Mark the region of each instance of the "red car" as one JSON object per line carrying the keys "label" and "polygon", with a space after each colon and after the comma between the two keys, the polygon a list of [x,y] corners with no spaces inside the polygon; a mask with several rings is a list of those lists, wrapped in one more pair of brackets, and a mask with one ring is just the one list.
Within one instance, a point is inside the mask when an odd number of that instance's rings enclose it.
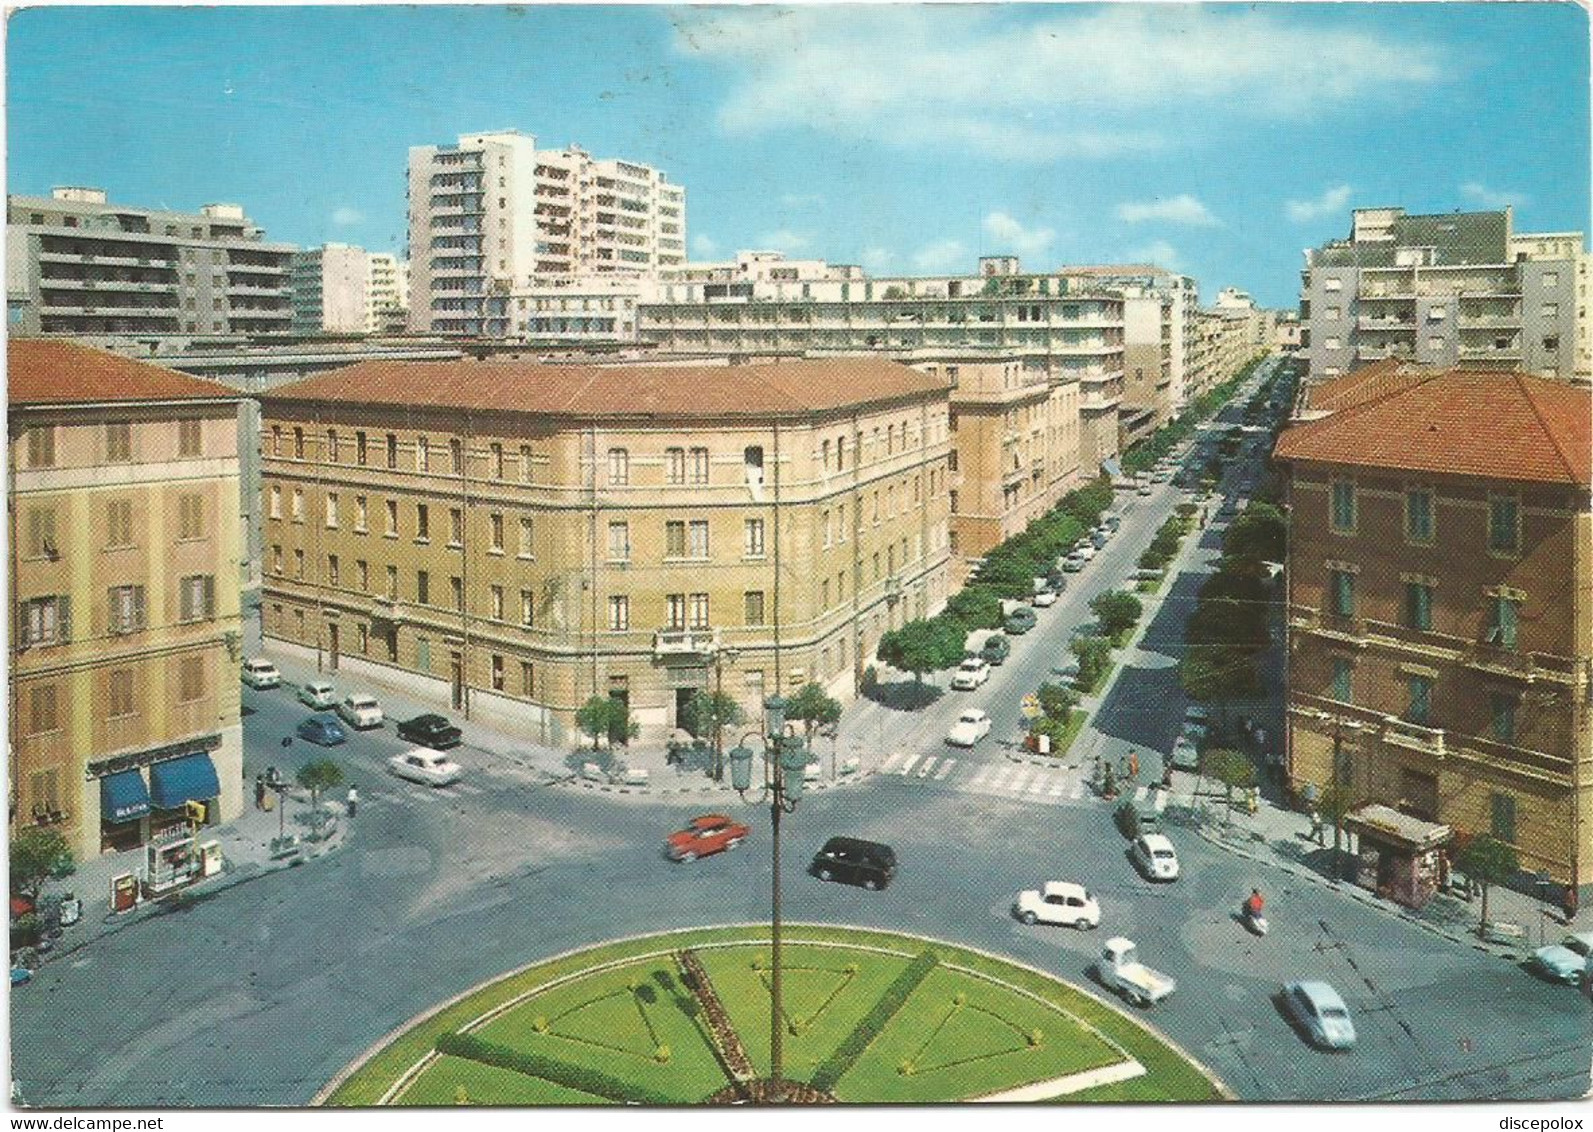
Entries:
{"label": "red car", "polygon": [[667,854],[672,860],[685,862],[735,847],[745,839],[751,830],[748,826],[724,814],[709,814],[693,818],[685,828],[669,835],[666,842]]}

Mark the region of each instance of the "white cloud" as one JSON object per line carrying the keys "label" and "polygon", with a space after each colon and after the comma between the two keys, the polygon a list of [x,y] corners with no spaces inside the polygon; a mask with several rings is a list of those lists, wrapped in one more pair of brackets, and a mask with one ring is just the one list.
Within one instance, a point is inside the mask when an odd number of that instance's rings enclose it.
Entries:
{"label": "white cloud", "polygon": [[1122,262],[1130,264],[1150,264],[1173,270],[1179,270],[1181,263],[1178,251],[1166,240],[1156,240],[1148,244],[1131,249],[1124,254]]}
{"label": "white cloud", "polygon": [[1198,226],[1213,226],[1219,223],[1203,203],[1189,193],[1167,198],[1159,198],[1145,202],[1122,202],[1117,207],[1118,218],[1129,223],[1138,223],[1146,221],[1159,221]]}
{"label": "white cloud", "polygon": [[1522,206],[1529,198],[1526,194],[1509,190],[1492,190],[1481,182],[1471,181],[1460,186],[1461,193],[1470,200],[1489,209],[1502,209],[1507,206]]}
{"label": "white cloud", "polygon": [[1296,200],[1287,201],[1286,214],[1291,221],[1301,223],[1343,212],[1348,204],[1352,191],[1351,187],[1346,184],[1327,189],[1315,199],[1302,201]]}
{"label": "white cloud", "polygon": [[785,193],[780,198],[780,202],[783,206],[796,208],[817,206],[823,204],[825,199],[822,194],[814,193]]}
{"label": "white cloud", "polygon": [[691,238],[691,247],[693,254],[705,258],[715,256],[719,251],[719,246],[716,240],[706,234],[698,233]]}
{"label": "white cloud", "polygon": [[1115,5],[1050,8],[892,4],[875,6],[808,5],[792,10],[762,6],[681,9],[675,13],[677,50],[725,67],[732,83],[717,116],[722,130],[750,135],[783,128],[808,128],[907,149],[952,148],[1013,160],[1090,159],[1163,148],[1187,136],[1172,117],[1190,121],[1214,109],[1239,110],[1256,118],[1304,120],[1341,107],[1395,99],[1440,81],[1449,71],[1435,46],[1418,38],[1332,26],[1288,12],[1229,6]]}
{"label": "white cloud", "polygon": [[805,235],[786,228],[782,228],[759,236],[758,249],[770,249],[789,253],[807,248],[812,241]]}
{"label": "white cloud", "polygon": [[348,227],[357,225],[363,222],[365,218],[362,212],[350,206],[340,206],[332,212],[331,220],[334,225],[342,227]]}
{"label": "white cloud", "polygon": [[1005,212],[995,211],[985,216],[982,225],[985,234],[1000,245],[1002,250],[1009,250],[1021,256],[1039,256],[1055,240],[1055,231],[1048,227],[1028,228]]}
{"label": "white cloud", "polygon": [[943,239],[927,245],[914,252],[911,258],[914,268],[926,272],[946,272],[960,267],[967,268],[968,253],[963,244],[956,239]]}
{"label": "white cloud", "polygon": [[887,249],[877,246],[871,246],[864,249],[860,257],[860,265],[869,271],[881,272],[889,269],[894,261],[894,254]]}

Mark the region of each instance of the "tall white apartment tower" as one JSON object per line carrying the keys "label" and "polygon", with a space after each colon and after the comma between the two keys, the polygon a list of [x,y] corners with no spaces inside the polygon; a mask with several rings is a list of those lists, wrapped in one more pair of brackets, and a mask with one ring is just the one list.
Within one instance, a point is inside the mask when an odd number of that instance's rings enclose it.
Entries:
{"label": "tall white apartment tower", "polygon": [[390,253],[370,253],[368,257],[368,305],[366,330],[371,333],[382,333],[402,329],[407,323],[408,289],[408,263]]}
{"label": "tall white apartment tower", "polygon": [[410,285],[409,326],[412,331],[501,338],[510,334],[509,293],[513,286],[590,274],[627,273],[643,275],[685,263],[685,192],[651,167],[620,160],[595,160],[579,148],[538,151],[534,136],[511,131],[461,135],[456,145],[411,147],[408,168]]}

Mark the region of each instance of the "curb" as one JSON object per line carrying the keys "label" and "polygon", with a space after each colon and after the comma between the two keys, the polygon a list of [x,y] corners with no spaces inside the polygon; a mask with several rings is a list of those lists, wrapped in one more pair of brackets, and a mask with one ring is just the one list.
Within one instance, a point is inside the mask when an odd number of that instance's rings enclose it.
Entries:
{"label": "curb", "polygon": [[[733,793],[733,787],[723,784],[707,784],[691,786],[677,786],[656,788],[652,786],[625,786],[582,779],[574,774],[548,781],[547,786],[575,786],[604,793],[634,795],[643,798],[688,795],[706,796]],[[805,790],[822,791],[856,785],[879,774],[878,768],[870,768],[833,781],[814,781],[805,783]]]}

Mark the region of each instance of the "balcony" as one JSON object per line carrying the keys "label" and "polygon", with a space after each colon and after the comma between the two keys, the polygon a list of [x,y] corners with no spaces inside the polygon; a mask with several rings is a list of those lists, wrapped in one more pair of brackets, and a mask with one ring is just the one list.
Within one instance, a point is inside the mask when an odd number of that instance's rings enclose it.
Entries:
{"label": "balcony", "polygon": [[1394,716],[1387,716],[1384,721],[1381,737],[1385,743],[1426,754],[1441,760],[1445,754],[1444,730],[1413,723]]}
{"label": "balcony", "polygon": [[403,602],[396,597],[372,596],[370,600],[368,612],[373,621],[383,621],[396,625],[405,620],[405,607]]}
{"label": "balcony", "polygon": [[1357,318],[1357,327],[1362,330],[1374,331],[1387,330],[1415,330],[1415,320],[1414,315],[1402,315],[1395,317],[1377,317],[1361,316]]}
{"label": "balcony", "polygon": [[655,659],[667,661],[671,659],[692,659],[711,656],[720,649],[720,629],[687,629],[665,628],[654,632],[653,653]]}
{"label": "balcony", "polygon": [[1414,345],[1407,343],[1396,344],[1380,345],[1372,346],[1363,344],[1357,345],[1356,354],[1359,359],[1364,361],[1379,360],[1390,358],[1401,359],[1414,359]]}
{"label": "balcony", "polygon": [[1532,654],[1484,642],[1475,642],[1463,655],[1463,662],[1469,667],[1497,676],[1521,680],[1529,683],[1535,680],[1538,674],[1538,667]]}

